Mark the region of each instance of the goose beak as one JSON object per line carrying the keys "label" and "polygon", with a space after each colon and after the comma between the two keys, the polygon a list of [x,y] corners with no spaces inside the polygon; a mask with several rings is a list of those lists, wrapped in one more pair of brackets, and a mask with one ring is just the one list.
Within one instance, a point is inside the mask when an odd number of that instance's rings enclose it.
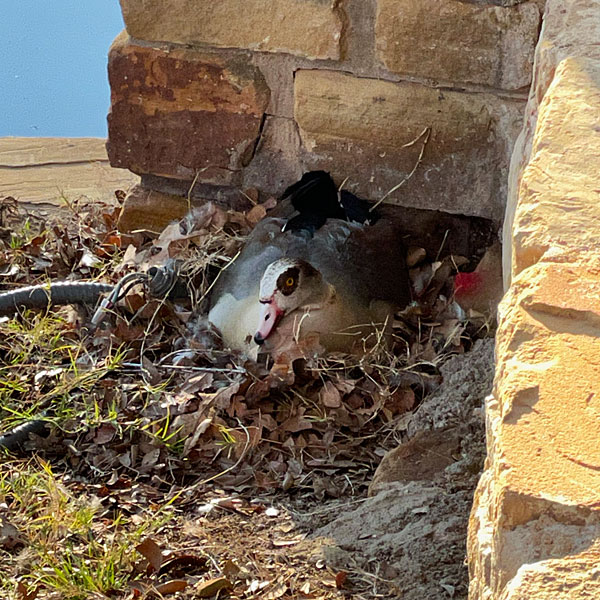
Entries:
{"label": "goose beak", "polygon": [[254,336],[254,340],[257,344],[262,345],[266,339],[271,333],[279,320],[283,315],[283,311],[272,301],[262,302],[261,305],[258,328]]}

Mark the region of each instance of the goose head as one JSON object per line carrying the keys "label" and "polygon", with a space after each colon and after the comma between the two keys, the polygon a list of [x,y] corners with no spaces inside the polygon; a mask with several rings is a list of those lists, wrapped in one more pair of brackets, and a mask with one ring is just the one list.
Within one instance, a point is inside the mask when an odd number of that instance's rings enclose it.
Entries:
{"label": "goose head", "polygon": [[258,345],[262,344],[275,329],[282,319],[297,310],[310,308],[315,310],[332,297],[333,291],[332,286],[325,282],[320,272],[309,263],[300,259],[283,258],[271,263],[266,269],[261,279],[259,293],[259,301],[261,305],[258,327],[253,339]]}

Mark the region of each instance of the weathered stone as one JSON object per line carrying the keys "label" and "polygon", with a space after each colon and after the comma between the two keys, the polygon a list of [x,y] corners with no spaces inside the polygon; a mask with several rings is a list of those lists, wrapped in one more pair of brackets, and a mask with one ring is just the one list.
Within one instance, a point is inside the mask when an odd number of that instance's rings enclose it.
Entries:
{"label": "weathered stone", "polygon": [[262,73],[271,92],[269,104],[266,111],[269,115],[293,119],[293,115],[294,99],[293,95],[294,83],[294,73],[298,68],[298,64],[307,61],[303,61],[294,56],[286,54],[261,53],[257,52],[252,54],[252,59],[253,63]]}
{"label": "weathered stone", "polygon": [[540,18],[538,7],[532,3],[519,4],[510,8],[469,3],[456,0],[378,0],[376,28],[376,43],[379,58],[387,68],[398,73],[450,82],[470,82],[509,90],[522,88],[530,84],[534,50],[538,34]]}
{"label": "weathered stone", "polygon": [[[507,206],[504,224],[503,244],[505,288],[509,286],[514,266],[512,253],[512,229],[519,196],[519,188],[523,173],[530,159],[540,106],[555,75],[559,63],[569,57],[584,57],[600,60],[600,46],[597,42],[600,37],[600,0],[579,0],[566,3],[562,0],[547,0],[542,31],[535,55],[534,75],[524,119],[524,127],[516,143],[511,162]],[[575,110],[568,118],[576,114]],[[564,106],[565,99],[561,101]]]}
{"label": "weathered stone", "polygon": [[509,582],[524,564],[581,552],[600,537],[600,447],[597,442],[600,436],[600,364],[596,358],[600,351],[600,268],[540,263],[525,270],[515,278],[509,292],[501,304],[496,348],[497,370],[494,394],[487,402],[488,457],[487,470],[479,484],[471,517],[469,543],[472,599],[499,598]]}
{"label": "weathered stone", "polygon": [[126,196],[118,224],[119,230],[123,232],[129,232],[142,229],[159,233],[167,225],[172,221],[181,219],[189,210],[189,204],[185,198],[148,189],[140,185],[135,185]]}
{"label": "weathered stone", "polygon": [[542,34],[536,53],[535,73],[523,127],[511,164],[509,202],[504,232],[506,254],[504,260],[509,290],[501,305],[497,343],[497,374],[494,397],[488,403],[488,460],[476,493],[469,528],[470,599],[475,600],[565,599],[584,600],[598,597],[600,584],[597,569],[600,528],[600,449],[600,405],[597,392],[600,382],[600,275],[597,233],[600,223],[599,151],[600,75],[600,0],[548,1]]}
{"label": "weathered stone", "polygon": [[565,59],[559,66],[539,108],[536,131],[528,163],[522,174],[519,189],[519,200],[513,227],[513,275],[541,260],[597,263],[600,247],[600,185],[599,181],[600,149],[600,60],[576,57]]}
{"label": "weathered stone", "polygon": [[[504,101],[490,94],[473,94],[439,90],[412,83],[395,83],[356,77],[343,73],[321,70],[300,70],[295,75],[295,114],[305,150],[302,160],[305,168],[325,168],[341,181],[347,177],[346,188],[364,197],[377,201],[384,197],[391,203],[487,217],[500,220],[504,207],[505,185],[509,153],[521,123],[523,104],[517,101]],[[419,158],[428,127],[432,132],[420,162]],[[394,193],[387,194],[404,180],[404,184]]]}
{"label": "weathered stone", "polygon": [[401,482],[431,480],[437,474],[456,461],[460,454],[460,431],[456,428],[421,431],[411,439],[387,453],[378,467],[369,488],[369,495],[374,495],[388,484],[394,482]]}
{"label": "weathered stone", "polygon": [[298,129],[294,120],[285,118],[268,116],[265,121],[263,132],[252,161],[244,171],[243,180],[245,187],[256,187],[266,193],[279,196],[288,185],[300,179],[302,172],[298,157],[301,144]]}
{"label": "weathered stone", "polygon": [[522,565],[514,579],[510,582],[500,600],[572,600],[579,598],[586,600],[592,600],[600,597],[600,551],[597,547],[574,556],[568,556],[561,559],[547,560],[532,564]]}
{"label": "weathered stone", "polygon": [[235,182],[235,176],[250,159],[260,134],[264,112],[269,100],[269,91],[259,70],[245,56],[227,60],[214,54],[200,53],[191,50],[142,46],[121,35],[114,43],[109,54],[109,76],[111,87],[111,110],[108,118],[109,128],[108,153],[112,166],[127,168],[139,174],[147,173],[191,181],[199,172],[203,181],[219,184]]}
{"label": "weathered stone", "polygon": [[213,46],[239,48],[272,52],[288,52],[309,58],[338,59],[342,25],[336,1],[328,0],[217,0],[120,0],[123,14],[128,33],[136,38],[151,41],[166,41],[187,44],[208,44]]}
{"label": "weathered stone", "polygon": [[560,0],[547,0],[541,37],[536,51],[534,71],[534,84],[531,91],[531,96],[535,96],[539,103],[553,79],[556,68],[561,61],[568,57],[575,57],[579,56],[600,60],[600,47],[598,43],[600,36],[600,0],[574,0],[567,2]]}

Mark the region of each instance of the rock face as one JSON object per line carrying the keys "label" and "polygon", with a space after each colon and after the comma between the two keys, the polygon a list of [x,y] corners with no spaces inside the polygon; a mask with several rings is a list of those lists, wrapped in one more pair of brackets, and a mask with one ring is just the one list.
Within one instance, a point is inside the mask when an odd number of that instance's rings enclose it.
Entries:
{"label": "rock face", "polygon": [[532,141],[530,159],[521,176],[513,230],[514,247],[513,271],[514,275],[541,261],[561,261],[578,262],[587,259],[595,263],[600,247],[598,232],[600,228],[600,196],[598,175],[600,162],[600,131],[598,116],[600,112],[600,60],[574,56],[561,61],[543,100],[539,106],[536,132]]}
{"label": "rock face", "polygon": [[108,148],[112,164],[142,173],[142,185],[157,192],[187,194],[193,185],[192,200],[235,198],[235,188],[254,187],[264,196],[277,195],[309,168],[325,168],[333,173],[337,182],[373,201],[483,216],[500,222],[504,210],[509,157],[520,125],[531,75],[531,56],[538,34],[541,0],[518,2],[510,0],[466,2],[455,0],[184,0],[120,0],[129,38],[119,37],[110,52],[109,66],[112,94]]}
{"label": "rock face", "polygon": [[123,35],[116,40],[109,53],[109,76],[111,87],[111,110],[108,118],[109,128],[108,154],[113,166],[129,169],[138,174],[153,174],[191,181],[197,173],[202,172],[202,181],[214,183],[230,183],[251,157],[259,136],[264,112],[269,100],[269,91],[259,70],[251,64],[248,58],[238,57],[227,60],[215,54],[142,46]]}
{"label": "rock face", "polygon": [[424,76],[443,81],[458,81],[475,83],[505,89],[518,89],[530,84],[535,40],[530,31],[537,29],[539,21],[539,9],[535,4],[526,3],[507,8],[481,3],[476,9],[470,4],[456,0],[378,0],[376,28],[377,51],[380,59],[389,70],[406,75]]}
{"label": "rock face", "polygon": [[600,597],[600,581],[597,564],[600,553],[600,418],[599,381],[600,270],[598,264],[600,129],[600,49],[591,41],[600,39],[600,0],[575,0],[569,3],[548,0],[543,32],[536,54],[535,83],[530,95],[524,128],[512,159],[508,218],[505,226],[507,283],[510,287],[500,307],[496,349],[497,369],[493,396],[487,404],[488,460],[477,490],[469,528],[469,562],[472,600],[561,599],[577,600]]}

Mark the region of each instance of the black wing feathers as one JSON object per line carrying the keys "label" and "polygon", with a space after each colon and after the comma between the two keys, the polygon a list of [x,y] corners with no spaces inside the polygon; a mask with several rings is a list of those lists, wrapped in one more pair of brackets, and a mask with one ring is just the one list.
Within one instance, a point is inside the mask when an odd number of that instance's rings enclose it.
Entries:
{"label": "black wing feathers", "polygon": [[283,231],[303,231],[313,235],[316,230],[323,226],[328,219],[332,218],[363,223],[374,223],[374,214],[369,212],[370,204],[346,191],[339,193],[329,173],[325,171],[312,171],[304,174],[300,180],[286,189],[281,199],[289,198],[293,206],[299,214],[289,219],[284,227]]}

